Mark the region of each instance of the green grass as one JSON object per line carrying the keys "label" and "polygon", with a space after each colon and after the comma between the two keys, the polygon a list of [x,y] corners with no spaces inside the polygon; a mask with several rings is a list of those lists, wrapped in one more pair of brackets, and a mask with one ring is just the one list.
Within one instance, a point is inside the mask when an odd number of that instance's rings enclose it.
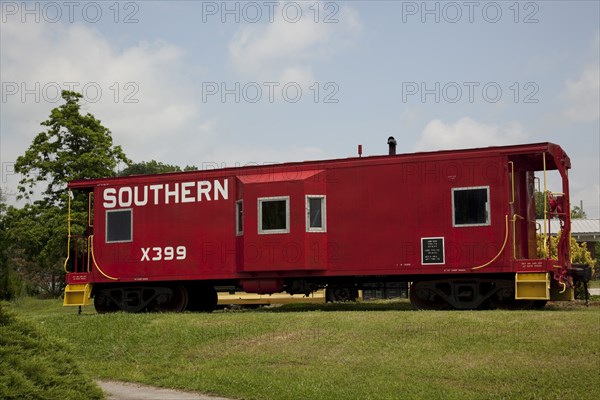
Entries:
{"label": "green grass", "polygon": [[61,399],[103,399],[103,393],[88,377],[83,375],[74,360],[73,354],[66,349],[64,345],[33,327],[31,323],[25,322],[6,312],[0,303],[0,399],[46,399],[50,400]]}
{"label": "green grass", "polygon": [[474,399],[529,398],[560,399],[592,399],[600,384],[597,361],[600,357],[600,310],[598,306],[586,308],[580,304],[564,306],[552,305],[543,311],[413,311],[407,302],[389,302],[355,304],[295,305],[251,311],[224,311],[211,314],[95,314],[90,307],[78,316],[75,309],[62,308],[59,302],[27,299],[13,304],[11,308],[49,336],[61,337],[70,344],[82,367],[96,378],[121,380],[247,399],[408,399],[415,398]]}

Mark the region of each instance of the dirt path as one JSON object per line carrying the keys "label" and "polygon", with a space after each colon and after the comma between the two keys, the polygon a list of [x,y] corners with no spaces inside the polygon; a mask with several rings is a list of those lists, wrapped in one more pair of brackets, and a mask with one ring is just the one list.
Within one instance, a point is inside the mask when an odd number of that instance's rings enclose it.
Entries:
{"label": "dirt path", "polygon": [[153,387],[137,384],[112,381],[95,381],[100,386],[107,396],[107,400],[231,400],[221,397],[216,397],[194,393]]}

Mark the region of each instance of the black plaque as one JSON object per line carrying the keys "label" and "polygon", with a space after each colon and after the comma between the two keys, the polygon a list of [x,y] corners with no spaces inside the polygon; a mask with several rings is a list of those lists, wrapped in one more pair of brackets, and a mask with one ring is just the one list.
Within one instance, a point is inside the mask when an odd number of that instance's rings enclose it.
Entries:
{"label": "black plaque", "polygon": [[445,264],[444,255],[444,237],[435,237],[433,238],[422,238],[422,265],[433,264]]}

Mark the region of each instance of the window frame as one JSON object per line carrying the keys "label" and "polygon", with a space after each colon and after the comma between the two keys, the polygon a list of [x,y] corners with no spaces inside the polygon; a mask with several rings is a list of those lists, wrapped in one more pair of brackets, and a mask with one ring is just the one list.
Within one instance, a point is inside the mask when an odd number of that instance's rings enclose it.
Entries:
{"label": "window frame", "polygon": [[[129,243],[133,242],[133,208],[126,208],[122,209],[105,210],[105,244],[124,243]],[[109,213],[125,212],[128,211],[130,215],[130,240],[109,240],[108,236],[109,232]]]}
{"label": "window frame", "polygon": [[[327,232],[326,205],[326,195],[306,195],[305,198],[306,222],[306,232]],[[310,211],[310,199],[321,199],[321,217],[322,227],[311,227],[310,224],[311,220]]]}
{"label": "window frame", "polygon": [[[244,232],[243,227],[244,229],[244,223],[243,219],[244,209],[243,200],[239,200],[234,204],[236,204],[235,208],[236,222],[236,236],[242,236]],[[241,207],[241,214],[240,211],[240,205]],[[241,230],[240,228],[241,225]]]}
{"label": "window frame", "polygon": [[[452,225],[459,228],[466,227],[472,227],[491,226],[491,207],[490,186],[472,186],[470,187],[457,187],[451,189],[452,215]],[[478,190],[480,189],[485,189],[486,191],[487,199],[485,207],[486,215],[486,222],[482,223],[478,223],[456,224],[456,215],[455,192],[459,191],[474,190]]]}
{"label": "window frame", "polygon": [[[274,196],[272,197],[263,197],[257,198],[258,217],[257,226],[258,234],[283,234],[290,233],[290,196]],[[265,202],[280,201],[285,200],[286,210],[286,229],[269,229],[267,230],[263,229],[262,224],[263,220],[262,215],[262,204]]]}

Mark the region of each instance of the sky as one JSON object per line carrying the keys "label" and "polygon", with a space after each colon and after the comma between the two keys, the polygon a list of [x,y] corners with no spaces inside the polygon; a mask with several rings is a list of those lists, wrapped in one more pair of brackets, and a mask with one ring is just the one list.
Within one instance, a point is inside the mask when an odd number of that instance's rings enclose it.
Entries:
{"label": "sky", "polygon": [[134,162],[154,160],[182,166],[193,165],[203,168],[349,157],[357,155],[357,145],[362,143],[364,155],[387,154],[387,136],[395,136],[399,153],[551,141],[563,146],[571,158],[570,186],[572,205],[582,204],[589,217],[600,217],[600,3],[596,1],[427,1],[308,1],[58,1],[44,2],[0,1],[0,75],[2,87],[0,109],[0,140],[1,184],[10,204],[21,205],[16,196],[18,179],[12,166],[40,131],[52,108],[61,105],[60,89],[69,89],[84,93],[83,111],[91,113],[112,131],[113,139]]}

